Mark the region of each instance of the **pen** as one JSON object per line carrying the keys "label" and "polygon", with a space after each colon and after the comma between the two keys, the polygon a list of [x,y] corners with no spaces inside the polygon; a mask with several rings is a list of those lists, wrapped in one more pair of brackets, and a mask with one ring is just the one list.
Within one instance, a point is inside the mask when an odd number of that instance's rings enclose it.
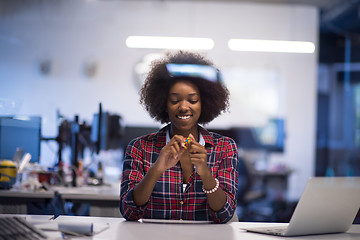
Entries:
{"label": "pen", "polygon": [[54,194],[54,198],[52,200],[52,204],[54,207],[54,215],[48,220],[55,220],[58,216],[59,218],[60,214],[64,213],[63,207],[64,205],[63,201],[61,197],[61,196],[58,191],[55,191]]}
{"label": "pen", "polygon": [[54,220],[59,216],[61,215],[54,215],[48,220]]}

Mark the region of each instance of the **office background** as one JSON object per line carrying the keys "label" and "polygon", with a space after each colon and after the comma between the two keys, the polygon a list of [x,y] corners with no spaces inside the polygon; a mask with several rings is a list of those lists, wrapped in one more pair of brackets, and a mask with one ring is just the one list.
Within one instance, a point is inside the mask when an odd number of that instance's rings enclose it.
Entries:
{"label": "office background", "polygon": [[[42,115],[42,136],[54,136],[58,133],[57,111],[67,118],[72,119],[77,114],[81,121],[90,122],[101,101],[104,110],[122,115],[125,125],[134,126],[156,127],[161,126],[152,120],[140,105],[138,92],[141,81],[135,69],[147,54],[165,52],[157,49],[136,49],[128,48],[125,43],[127,37],[133,35],[208,37],[214,40],[215,44],[214,48],[206,52],[218,67],[223,70],[232,95],[231,110],[206,127],[223,128],[260,125],[270,117],[285,119],[286,134],[284,151],[280,153],[271,153],[269,157],[271,165],[285,164],[293,170],[288,183],[288,198],[296,200],[300,196],[307,179],[315,174],[317,106],[319,54],[319,29],[320,9],[315,5],[286,3],[280,4],[273,4],[261,2],[233,1],[68,1],[10,1],[2,0],[0,7],[0,97],[2,102],[1,115]],[[316,51],[308,54],[290,53],[238,52],[229,50],[226,42],[231,38],[307,41],[314,42]],[[56,143],[42,143],[41,152],[41,164],[52,165],[56,160]],[[264,78],[272,83],[265,87],[255,87]],[[330,73],[325,65],[320,73]],[[272,93],[270,97],[265,96],[266,88]],[[252,95],[246,90],[260,90]],[[251,77],[258,80],[255,85],[251,83]]]}

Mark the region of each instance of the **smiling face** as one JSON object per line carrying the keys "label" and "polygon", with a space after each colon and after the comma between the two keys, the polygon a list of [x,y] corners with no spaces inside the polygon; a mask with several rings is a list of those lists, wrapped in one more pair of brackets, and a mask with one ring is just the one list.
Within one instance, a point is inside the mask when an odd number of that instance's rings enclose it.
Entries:
{"label": "smiling face", "polygon": [[171,135],[178,134],[182,135],[186,137],[191,133],[195,136],[197,136],[197,125],[201,112],[201,103],[200,94],[198,89],[196,85],[189,81],[185,80],[180,80],[175,83],[170,89],[167,102],[167,110],[170,120],[172,124]]}

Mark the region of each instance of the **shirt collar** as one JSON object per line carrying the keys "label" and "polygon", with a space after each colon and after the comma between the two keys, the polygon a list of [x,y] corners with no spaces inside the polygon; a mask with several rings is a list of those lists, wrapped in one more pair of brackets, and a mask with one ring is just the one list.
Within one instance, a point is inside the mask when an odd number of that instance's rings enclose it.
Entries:
{"label": "shirt collar", "polygon": [[[199,145],[200,143],[203,147],[205,145],[205,141],[203,136],[199,131]],[[169,131],[170,133],[170,128],[168,128],[168,130],[166,132],[166,143],[167,145],[170,140],[170,135]]]}

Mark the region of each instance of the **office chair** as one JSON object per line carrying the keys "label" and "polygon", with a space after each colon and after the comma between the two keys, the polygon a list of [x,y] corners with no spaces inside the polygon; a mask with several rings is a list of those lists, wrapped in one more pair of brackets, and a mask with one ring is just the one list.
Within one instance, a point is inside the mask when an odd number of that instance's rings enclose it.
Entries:
{"label": "office chair", "polygon": [[264,213],[253,208],[251,208],[251,204],[258,202],[261,200],[265,200],[267,195],[264,189],[261,184],[261,177],[257,174],[255,169],[251,163],[247,160],[245,158],[239,157],[239,164],[238,168],[239,174],[238,188],[237,205],[237,214],[240,221],[255,221],[260,218],[261,219],[265,218]]}

